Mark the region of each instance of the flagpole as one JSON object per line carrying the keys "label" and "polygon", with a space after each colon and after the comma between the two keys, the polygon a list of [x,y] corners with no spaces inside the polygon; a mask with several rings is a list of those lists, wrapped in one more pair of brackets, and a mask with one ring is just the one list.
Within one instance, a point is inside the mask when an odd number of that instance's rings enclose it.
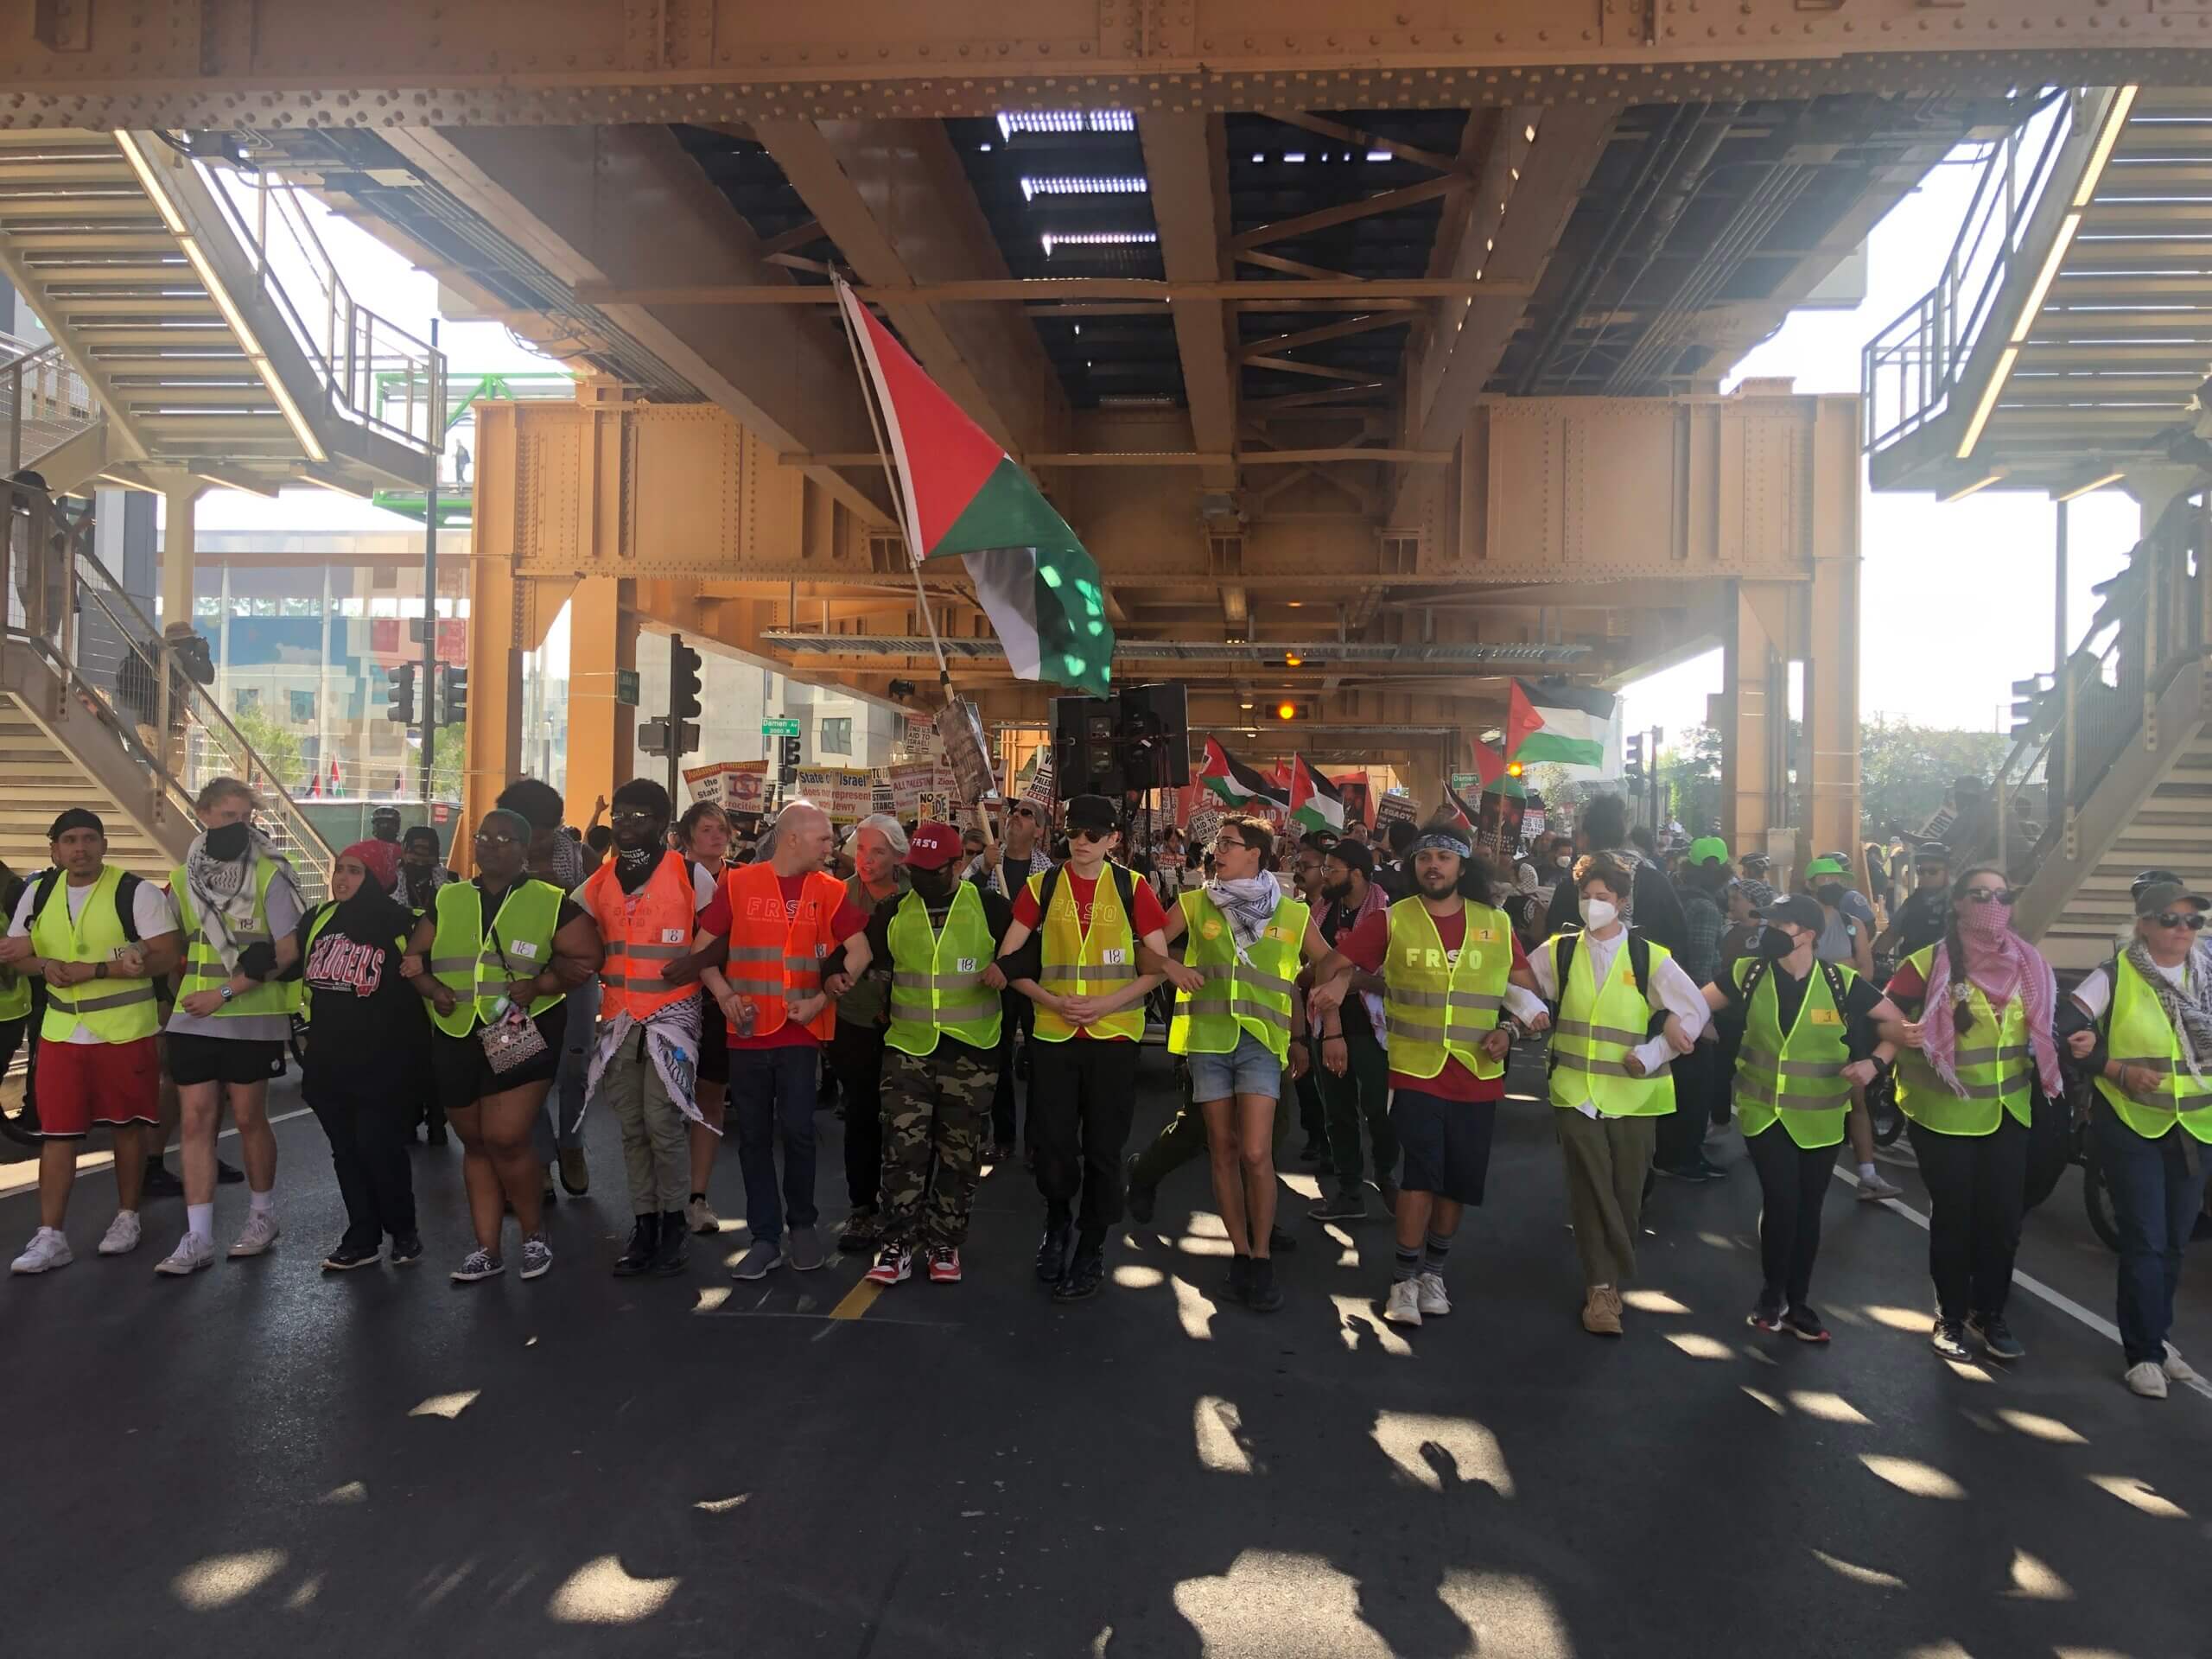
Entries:
{"label": "flagpole", "polygon": [[[874,399],[871,378],[868,373],[850,316],[842,305],[839,312],[868,415],[880,459],[894,505],[902,499],[901,488],[887,450],[887,443]],[[918,550],[909,544],[909,560],[920,611],[939,671],[939,687],[948,709],[954,700],[947,661],[921,578]],[[902,542],[909,542],[903,513],[899,517]],[[838,278],[836,286],[849,292],[849,286]]]}

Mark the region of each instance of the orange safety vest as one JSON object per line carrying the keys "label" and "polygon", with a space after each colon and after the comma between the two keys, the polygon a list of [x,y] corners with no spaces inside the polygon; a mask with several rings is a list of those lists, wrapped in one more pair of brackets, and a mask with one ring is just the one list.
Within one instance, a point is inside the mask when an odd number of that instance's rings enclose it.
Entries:
{"label": "orange safety vest", "polygon": [[[731,916],[728,963],[722,970],[732,988],[752,1001],[755,1008],[754,1037],[772,1034],[787,1023],[786,994],[818,992],[822,982],[821,960],[836,948],[830,925],[846,898],[844,884],[821,871],[808,872],[794,913],[787,919],[780,882],[771,864],[756,863],[726,871],[721,881]],[[819,1040],[828,1042],[836,1027],[834,1000],[805,1027]]]}
{"label": "orange safety vest", "polygon": [[601,1018],[611,1020],[626,1012],[642,1022],[664,1007],[696,994],[696,985],[672,986],[660,977],[664,964],[690,954],[695,911],[695,893],[688,864],[681,854],[666,854],[635,895],[623,892],[613,860],[602,865],[585,884],[582,900],[596,921],[605,945],[605,959],[600,976],[603,991]]}

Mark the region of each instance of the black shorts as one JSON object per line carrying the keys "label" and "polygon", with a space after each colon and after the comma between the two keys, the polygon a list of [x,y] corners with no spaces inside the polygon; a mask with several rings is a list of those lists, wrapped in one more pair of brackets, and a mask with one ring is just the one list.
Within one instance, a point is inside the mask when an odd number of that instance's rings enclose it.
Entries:
{"label": "black shorts", "polygon": [[217,1083],[242,1085],[269,1081],[286,1075],[285,1045],[282,1040],[248,1040],[180,1032],[163,1033],[166,1067],[173,1081],[181,1086]]}
{"label": "black shorts", "polygon": [[448,1113],[472,1106],[486,1096],[555,1079],[562,1060],[565,1041],[567,1008],[563,1001],[536,1017],[534,1021],[545,1044],[543,1052],[505,1071],[496,1073],[486,1058],[477,1030],[458,1038],[435,1028],[431,1036],[431,1064],[435,1087],[441,1108]]}
{"label": "black shorts", "polygon": [[709,999],[702,1012],[702,1024],[696,1074],[699,1080],[727,1084],[729,1073],[728,1062],[728,1028],[718,1007]]}
{"label": "black shorts", "polygon": [[1483,1203],[1497,1103],[1452,1101],[1402,1088],[1392,1091],[1389,1119],[1404,1154],[1400,1185],[1404,1191],[1430,1192],[1471,1206]]}

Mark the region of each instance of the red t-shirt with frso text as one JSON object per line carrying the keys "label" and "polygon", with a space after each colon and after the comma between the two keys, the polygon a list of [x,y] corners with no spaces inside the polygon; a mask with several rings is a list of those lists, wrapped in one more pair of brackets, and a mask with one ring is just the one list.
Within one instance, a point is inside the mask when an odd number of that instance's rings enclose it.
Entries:
{"label": "red t-shirt with frso text", "polygon": [[[1129,920],[1134,939],[1141,940],[1146,934],[1166,928],[1166,916],[1148,880],[1133,880]],[[1111,879],[1102,871],[1102,878],[1086,880],[1063,865],[1058,879],[1066,887],[1074,904],[1080,929],[1088,934],[1099,879]],[[1014,901],[1014,922],[1034,931],[1040,925],[1042,912],[1033,891],[1026,883]],[[1094,1034],[1089,1028],[1078,1028],[1077,1038],[1090,1040]],[[1097,1040],[1132,1040],[1125,1037],[1106,1037]],[[1133,976],[1136,971],[1133,950],[1130,966]]]}
{"label": "red t-shirt with frso text", "polygon": [[[1452,1102],[1473,1103],[1499,1100],[1504,1094],[1505,1077],[1481,1079],[1456,1058],[1447,1056],[1442,1071],[1433,1077],[1415,1077],[1391,1070],[1389,1077],[1389,1088],[1421,1093]],[[1337,948],[1361,971],[1382,974],[1389,946],[1389,914],[1387,910],[1374,910],[1350,934],[1339,939]],[[1455,965],[1465,933],[1466,912],[1464,907],[1455,914],[1432,918],[1448,962]],[[1511,942],[1513,969],[1523,969],[1528,964],[1522,949],[1508,927],[1505,931]]]}
{"label": "red t-shirt with frso text", "polygon": [[[741,1036],[730,1027],[728,1040],[731,1048],[768,1049],[786,1046],[818,1046],[818,1040],[804,1024],[788,1020],[784,1025],[766,1035]],[[706,933],[727,937],[734,925],[730,894],[734,871],[726,872],[713,902],[698,916],[698,929]],[[841,947],[851,936],[866,931],[868,918],[847,898],[842,899],[829,925],[835,944]],[[778,876],[786,924],[794,921],[808,877],[804,871],[797,875]]]}

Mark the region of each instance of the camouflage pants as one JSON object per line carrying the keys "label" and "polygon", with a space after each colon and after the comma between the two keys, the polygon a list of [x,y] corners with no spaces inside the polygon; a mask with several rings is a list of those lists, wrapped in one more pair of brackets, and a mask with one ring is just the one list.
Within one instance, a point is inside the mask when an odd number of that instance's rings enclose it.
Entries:
{"label": "camouflage pants", "polygon": [[882,1082],[880,1236],[885,1241],[927,1246],[959,1246],[965,1239],[997,1081],[995,1052],[985,1054],[952,1039],[941,1037],[934,1053],[918,1057],[887,1046]]}

